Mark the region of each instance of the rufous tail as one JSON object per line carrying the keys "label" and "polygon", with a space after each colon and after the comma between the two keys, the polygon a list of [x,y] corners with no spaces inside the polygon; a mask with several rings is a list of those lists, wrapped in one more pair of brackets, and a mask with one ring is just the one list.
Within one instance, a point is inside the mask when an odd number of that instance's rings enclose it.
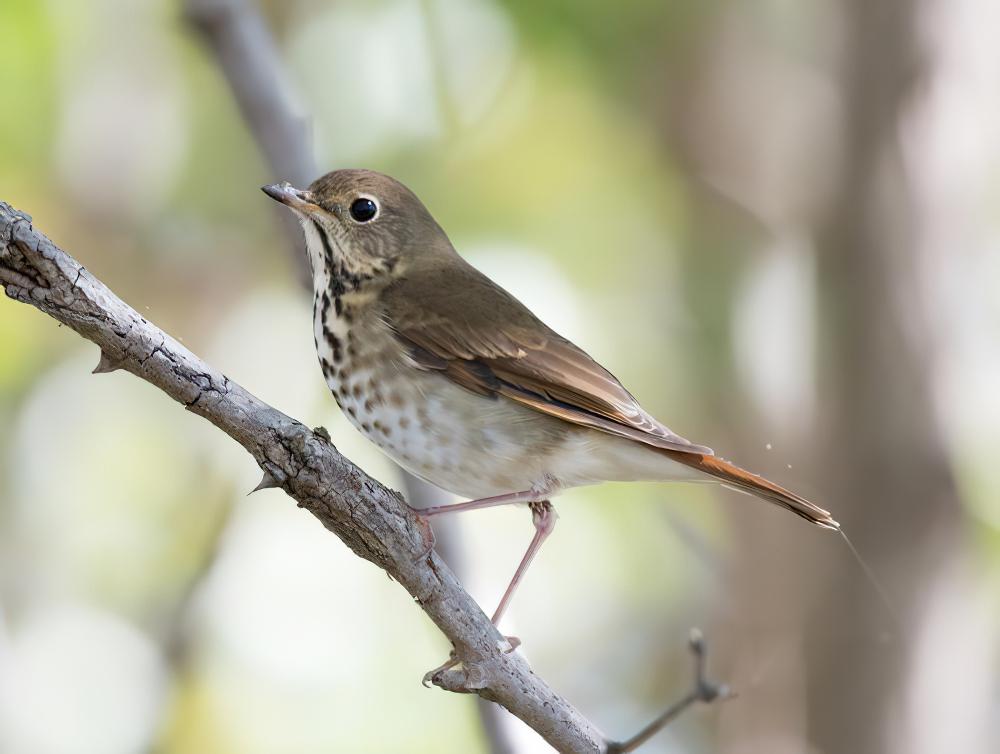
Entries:
{"label": "rufous tail", "polygon": [[663,449],[663,451],[674,460],[716,478],[728,486],[776,504],[815,524],[828,529],[839,530],[840,526],[827,511],[799,496],[762,477],[734,465],[716,456]]}

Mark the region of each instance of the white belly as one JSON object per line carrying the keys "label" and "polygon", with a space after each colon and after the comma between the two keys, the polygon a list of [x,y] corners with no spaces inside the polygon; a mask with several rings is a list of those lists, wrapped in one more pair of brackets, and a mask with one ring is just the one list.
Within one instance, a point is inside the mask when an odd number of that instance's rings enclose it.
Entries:
{"label": "white belly", "polygon": [[475,498],[529,489],[546,475],[546,458],[531,450],[539,442],[557,442],[560,426],[540,427],[537,413],[502,399],[490,400],[474,394],[436,374],[422,372],[406,365],[407,374],[392,378],[374,379],[371,370],[360,370],[348,380],[353,383],[376,384],[374,390],[356,392],[331,382],[331,391],[340,392],[340,403],[351,423],[402,467],[422,479],[462,497]]}

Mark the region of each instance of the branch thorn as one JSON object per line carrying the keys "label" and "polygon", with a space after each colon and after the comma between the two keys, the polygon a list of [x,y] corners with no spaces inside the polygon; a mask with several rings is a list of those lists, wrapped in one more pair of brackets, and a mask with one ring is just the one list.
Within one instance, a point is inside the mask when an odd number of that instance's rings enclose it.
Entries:
{"label": "branch thorn", "polygon": [[261,480],[255,488],[247,494],[250,495],[261,490],[281,487],[281,482],[268,471],[264,471]]}
{"label": "branch thorn", "polygon": [[92,374],[100,374],[113,372],[121,369],[121,361],[111,356],[105,351],[102,350],[100,358],[98,363],[92,371]]}

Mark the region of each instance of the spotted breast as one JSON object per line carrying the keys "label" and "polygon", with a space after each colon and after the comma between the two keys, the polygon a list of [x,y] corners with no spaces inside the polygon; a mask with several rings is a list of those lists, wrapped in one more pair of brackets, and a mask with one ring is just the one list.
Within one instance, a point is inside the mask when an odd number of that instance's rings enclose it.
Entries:
{"label": "spotted breast", "polygon": [[327,383],[341,409],[354,426],[406,470],[436,486],[470,498],[499,494],[512,489],[528,489],[546,474],[545,453],[538,453],[538,447],[559,447],[573,431],[563,423],[508,401],[483,401],[482,397],[417,367],[383,315],[378,290],[339,290],[335,284],[319,287],[314,298],[314,336],[320,364]]}

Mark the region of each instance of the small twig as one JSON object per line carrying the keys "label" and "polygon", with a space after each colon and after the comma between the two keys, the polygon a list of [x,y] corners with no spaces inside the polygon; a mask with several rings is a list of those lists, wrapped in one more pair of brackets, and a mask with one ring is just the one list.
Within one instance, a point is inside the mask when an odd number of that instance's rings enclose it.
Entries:
{"label": "small twig", "polygon": [[731,698],[735,696],[726,685],[718,685],[708,680],[706,674],[707,650],[702,633],[697,629],[692,629],[689,641],[689,646],[695,661],[695,674],[694,685],[687,695],[667,708],[664,712],[632,737],[623,742],[617,743],[608,743],[607,754],[626,754],[635,750],[654,736],[692,705],[698,702],[710,703]]}

